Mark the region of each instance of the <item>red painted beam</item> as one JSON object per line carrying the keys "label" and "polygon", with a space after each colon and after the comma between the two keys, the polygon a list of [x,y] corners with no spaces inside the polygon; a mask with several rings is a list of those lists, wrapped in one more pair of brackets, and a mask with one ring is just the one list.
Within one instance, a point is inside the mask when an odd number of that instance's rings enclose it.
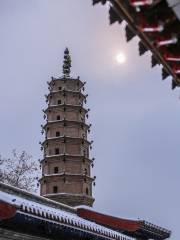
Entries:
{"label": "red painted beam", "polygon": [[0,202],[0,220],[3,220],[12,218],[16,213],[16,208],[13,206],[12,206],[9,204],[2,202]]}
{"label": "red painted beam", "polygon": [[151,5],[153,4],[153,0],[130,0],[130,4],[134,7],[142,6]]}
{"label": "red painted beam", "polygon": [[77,214],[78,216],[83,218],[97,223],[108,227],[115,230],[123,231],[134,232],[140,229],[140,226],[141,222],[139,221],[123,219],[107,215],[103,214],[93,211],[87,209],[79,208],[77,210]]}

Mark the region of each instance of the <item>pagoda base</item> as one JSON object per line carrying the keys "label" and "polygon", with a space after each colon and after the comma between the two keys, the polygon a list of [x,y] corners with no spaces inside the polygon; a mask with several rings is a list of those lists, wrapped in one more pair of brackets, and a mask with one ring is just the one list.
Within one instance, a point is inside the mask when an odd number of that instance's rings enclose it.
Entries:
{"label": "pagoda base", "polygon": [[86,195],[76,194],[61,193],[57,194],[48,194],[43,196],[49,199],[53,200],[57,202],[63,203],[70,206],[74,207],[82,205],[86,205],[92,207],[95,199],[91,197]]}

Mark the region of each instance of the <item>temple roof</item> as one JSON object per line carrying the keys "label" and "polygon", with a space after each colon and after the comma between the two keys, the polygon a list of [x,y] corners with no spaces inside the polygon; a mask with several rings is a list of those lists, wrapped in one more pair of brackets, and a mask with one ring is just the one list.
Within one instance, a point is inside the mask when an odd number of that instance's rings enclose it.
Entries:
{"label": "temple roof", "polygon": [[67,239],[71,238],[76,239],[103,239],[130,240],[140,237],[143,239],[164,239],[170,236],[170,232],[167,230],[145,222],[146,221],[136,221],[121,219],[101,214],[87,209],[77,208],[73,208],[63,204],[38,196],[8,185],[0,183],[0,227],[3,228],[27,234],[31,234],[39,236],[45,236],[51,239],[61,239],[59,238]]}
{"label": "temple roof", "polygon": [[100,239],[133,240],[131,237],[127,237],[123,234],[108,228],[85,219],[78,216],[75,208],[69,207],[63,204],[57,203],[51,200],[32,194],[26,192],[10,186],[0,183],[0,226],[6,229],[19,231],[23,233],[33,233],[33,235],[41,236],[45,236],[51,239],[70,239],[68,238],[79,239],[81,238],[86,239]]}
{"label": "temple roof", "polygon": [[107,215],[90,210],[89,209],[79,208],[77,211],[78,216],[82,217],[89,220],[105,226],[112,229],[123,233],[129,236],[131,236],[140,239],[165,239],[170,237],[171,232],[168,230],[159,226],[155,225],[143,220],[132,220],[119,218],[112,216]]}
{"label": "temple roof", "polygon": [[162,77],[163,81],[167,76],[172,76],[172,88],[173,90],[176,86],[180,86],[180,2],[177,0],[131,0],[127,1],[119,0],[93,0],[93,4],[100,3],[104,4],[108,2],[110,3],[109,16],[110,20],[110,24],[116,22],[121,23],[124,19],[127,24],[125,28],[125,32],[127,41],[129,41],[135,37],[135,36],[139,36],[140,39],[139,44],[139,54],[142,55],[147,51],[150,50],[152,54],[151,64],[153,68],[157,64],[162,64]]}

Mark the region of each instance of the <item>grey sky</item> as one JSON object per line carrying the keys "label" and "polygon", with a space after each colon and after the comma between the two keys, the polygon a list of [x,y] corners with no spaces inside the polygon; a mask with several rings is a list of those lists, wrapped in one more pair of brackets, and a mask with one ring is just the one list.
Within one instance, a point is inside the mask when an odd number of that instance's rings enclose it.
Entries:
{"label": "grey sky", "polygon": [[[100,6],[93,7],[90,0],[60,0],[0,0],[0,71],[1,75],[0,116],[1,121],[0,128],[1,137],[0,152],[3,156],[9,156],[14,147],[19,151],[24,149],[38,159],[42,157],[38,142],[42,139],[40,126],[43,122],[43,116],[41,109],[45,107],[45,101],[44,94],[48,93],[46,81],[50,80],[51,76],[61,76],[64,47],[68,46],[72,56],[72,69],[74,76],[80,75],[81,79],[87,82],[86,91],[89,95],[88,100],[88,106],[91,110],[89,120],[93,125],[90,138],[94,140],[92,155],[96,158],[96,163],[93,171],[97,178],[94,194],[96,201],[94,207],[98,210],[121,217],[136,218],[142,218],[173,230],[172,239],[180,239],[179,221],[180,209],[180,195],[179,188],[180,176],[179,149],[180,135],[180,117],[179,113],[180,105],[179,94],[177,90],[171,91],[170,87],[171,83],[170,79],[162,82],[160,67],[150,69],[150,53],[139,58],[138,53],[137,38],[127,44],[125,40],[124,29],[117,24],[109,26],[107,8]],[[116,53],[121,50],[126,53],[127,61],[124,65],[117,65],[115,58]]]}

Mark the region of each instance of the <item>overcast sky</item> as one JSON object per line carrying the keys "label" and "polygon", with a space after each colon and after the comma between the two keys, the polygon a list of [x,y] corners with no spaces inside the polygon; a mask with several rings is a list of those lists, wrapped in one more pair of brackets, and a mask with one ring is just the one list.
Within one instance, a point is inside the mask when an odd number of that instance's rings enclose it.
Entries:
{"label": "overcast sky", "polygon": [[[43,122],[43,115],[41,110],[45,107],[45,101],[44,94],[48,93],[46,82],[52,77],[62,76],[63,49],[68,45],[72,56],[72,68],[73,76],[80,76],[82,80],[87,82],[86,91],[89,95],[88,100],[88,106],[91,110],[89,120],[92,124],[92,130],[90,138],[94,140],[92,156],[96,158],[96,163],[93,172],[97,177],[96,185],[93,192],[96,199],[94,206],[96,210],[122,217],[144,219],[168,228],[173,231],[172,239],[180,239],[179,217],[180,213],[180,192],[179,188],[180,178],[180,103],[178,90],[172,91],[170,78],[161,82],[161,71],[160,67],[151,68],[149,52],[139,58],[138,51],[137,38],[127,44],[125,38],[124,27],[117,24],[109,26],[108,15],[108,9],[100,5],[92,6],[90,0],[27,0],[0,0],[0,76],[1,82],[0,105],[0,138],[0,153],[4,156],[10,156],[11,151],[15,148],[19,151],[24,150],[33,155],[34,159],[43,158],[38,142],[42,139],[40,126]],[[120,50],[126,54],[127,59],[126,63],[121,65],[116,63],[115,56]]]}

